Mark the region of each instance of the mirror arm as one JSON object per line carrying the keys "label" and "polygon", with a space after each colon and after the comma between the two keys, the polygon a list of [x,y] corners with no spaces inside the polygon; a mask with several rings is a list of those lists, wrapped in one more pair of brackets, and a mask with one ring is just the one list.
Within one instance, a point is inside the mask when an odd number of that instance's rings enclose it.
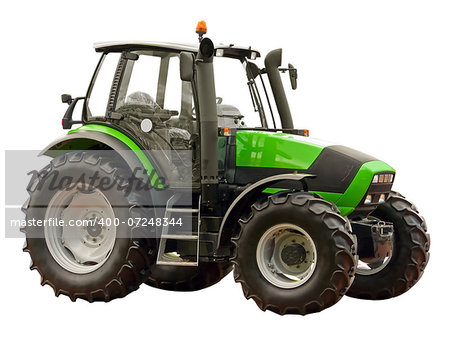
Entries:
{"label": "mirror arm", "polygon": [[71,101],[67,110],[66,111],[62,120],[62,125],[63,129],[69,129],[71,128],[73,124],[80,124],[83,122],[81,121],[76,121],[72,120],[72,116],[76,105],[79,100],[85,99],[85,97],[77,97],[72,100]]}
{"label": "mirror arm", "polygon": [[297,70],[292,64],[288,64],[288,68],[278,68],[278,70],[282,73],[290,72],[289,73],[289,75],[292,89],[295,90],[297,89],[297,81],[298,75]]}

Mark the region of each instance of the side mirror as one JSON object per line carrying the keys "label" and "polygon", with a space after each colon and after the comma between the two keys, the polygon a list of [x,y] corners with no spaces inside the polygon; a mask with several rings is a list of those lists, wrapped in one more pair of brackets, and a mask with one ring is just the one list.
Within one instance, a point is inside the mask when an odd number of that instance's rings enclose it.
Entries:
{"label": "side mirror", "polygon": [[297,79],[298,77],[297,70],[292,64],[288,64],[289,75],[292,89],[294,90],[297,89]]}
{"label": "side mirror", "polygon": [[71,95],[69,94],[62,94],[61,97],[62,103],[67,103],[69,105],[72,103],[73,99]]}
{"label": "side mirror", "polygon": [[193,53],[185,52],[181,52],[180,55],[180,77],[182,81],[192,81],[194,77],[194,55]]}
{"label": "side mirror", "polygon": [[[76,105],[79,100],[83,100],[86,98],[84,97],[77,97],[73,99],[70,95],[62,95],[62,99],[63,103],[68,103],[69,105],[68,109],[66,111],[64,116],[62,120],[62,123],[63,129],[69,129],[71,128],[73,124],[80,124],[83,122],[81,121],[76,121],[72,120],[72,116]],[[68,96],[69,97],[64,97],[64,96]]]}

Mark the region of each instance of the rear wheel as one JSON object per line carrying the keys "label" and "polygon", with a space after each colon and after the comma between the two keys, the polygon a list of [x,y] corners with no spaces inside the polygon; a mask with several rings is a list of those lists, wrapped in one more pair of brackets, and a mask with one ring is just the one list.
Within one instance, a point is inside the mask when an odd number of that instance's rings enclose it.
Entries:
{"label": "rear wheel", "polygon": [[[27,226],[23,231],[27,234],[24,249],[31,257],[31,269],[37,269],[41,276],[41,285],[50,284],[57,297],[61,294],[69,296],[73,301],[79,298],[91,301],[105,301],[124,296],[137,289],[145,279],[150,266],[154,261],[148,252],[152,246],[146,232],[137,226],[124,227],[122,223],[146,210],[145,205],[151,210],[148,200],[137,192],[125,195],[127,172],[116,160],[85,152],[78,152],[64,155],[53,160],[28,187],[30,198],[24,207],[27,221],[61,222],[65,225],[47,223],[42,227]],[[100,183],[117,183],[106,189]],[[53,185],[60,180],[60,185]]]}
{"label": "rear wheel", "polygon": [[272,196],[266,200],[253,204],[251,208],[251,214],[246,218],[240,220],[241,231],[232,241],[235,247],[232,261],[235,265],[234,274],[236,281],[241,283],[246,298],[252,298],[263,311],[267,309],[280,314],[307,314],[320,311],[335,304],[345,293],[352,282],[356,265],[355,244],[356,238],[348,232],[348,220],[339,215],[337,208],[317,195],[303,192]]}
{"label": "rear wheel", "polygon": [[373,263],[366,264],[360,263],[357,268],[355,280],[347,293],[350,296],[362,299],[378,300],[394,297],[402,294],[409,290],[421,277],[429,259],[430,240],[424,219],[420,216],[415,206],[398,193],[391,192],[389,199],[375,210],[371,215],[383,221],[393,223],[394,231],[394,238],[392,255]]}

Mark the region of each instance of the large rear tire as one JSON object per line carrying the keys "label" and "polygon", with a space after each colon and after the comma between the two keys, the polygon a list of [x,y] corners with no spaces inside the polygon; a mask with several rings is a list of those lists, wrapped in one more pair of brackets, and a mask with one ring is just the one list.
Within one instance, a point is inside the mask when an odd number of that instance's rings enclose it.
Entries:
{"label": "large rear tire", "polygon": [[[107,301],[124,296],[137,289],[146,278],[150,266],[154,261],[148,252],[152,246],[150,239],[146,237],[146,231],[138,226],[120,229],[95,223],[87,227],[49,227],[37,228],[28,226],[24,229],[26,240],[23,250],[29,253],[31,260],[30,269],[35,269],[41,274],[41,284],[51,286],[56,296],[67,295],[73,301],[79,298],[89,301]],[[37,220],[43,221],[57,218],[67,222],[81,217],[81,220],[93,219],[97,221],[108,218],[124,221],[145,210],[145,206],[149,207],[147,198],[136,192],[126,195],[124,190],[128,183],[122,181],[129,174],[116,159],[101,157],[91,152],[75,152],[55,158],[30,184],[27,189],[30,195],[29,201],[23,206],[27,221]],[[100,185],[101,180],[108,183],[122,183],[123,187],[116,186],[104,191]],[[60,180],[64,178],[78,180],[75,185],[70,181],[63,181],[56,187],[51,179],[56,177]],[[97,180],[87,181],[95,176]]]}
{"label": "large rear tire", "polygon": [[418,211],[414,205],[397,192],[391,192],[387,201],[379,206],[371,215],[383,221],[392,222],[394,227],[394,244],[391,258],[388,259],[381,263],[379,268],[374,267],[366,272],[361,270],[357,270],[355,279],[347,294],[349,296],[362,299],[376,300],[387,299],[403,294],[416,284],[421,277],[428,262],[429,258],[430,236],[426,233],[427,229],[425,221],[419,214]]}
{"label": "large rear tire", "polygon": [[261,310],[270,310],[279,314],[306,314],[318,312],[335,304],[340,300],[352,283],[357,259],[356,254],[356,239],[349,231],[349,221],[340,215],[336,206],[311,193],[302,192],[271,196],[267,199],[252,205],[250,215],[239,221],[241,229],[238,235],[232,239],[235,248],[232,261],[235,265],[234,271],[235,281],[241,283],[244,294],[247,299],[252,298]]}

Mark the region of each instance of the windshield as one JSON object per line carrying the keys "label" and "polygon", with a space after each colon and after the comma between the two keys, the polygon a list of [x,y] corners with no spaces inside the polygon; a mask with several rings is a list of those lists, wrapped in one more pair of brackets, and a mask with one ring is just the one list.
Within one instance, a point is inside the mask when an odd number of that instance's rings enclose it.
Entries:
{"label": "windshield", "polygon": [[269,94],[266,91],[267,81],[259,75],[259,70],[256,65],[246,61],[242,62],[238,59],[222,57],[216,57],[214,60],[214,67],[219,127],[228,127],[275,128],[275,120],[273,117]]}

